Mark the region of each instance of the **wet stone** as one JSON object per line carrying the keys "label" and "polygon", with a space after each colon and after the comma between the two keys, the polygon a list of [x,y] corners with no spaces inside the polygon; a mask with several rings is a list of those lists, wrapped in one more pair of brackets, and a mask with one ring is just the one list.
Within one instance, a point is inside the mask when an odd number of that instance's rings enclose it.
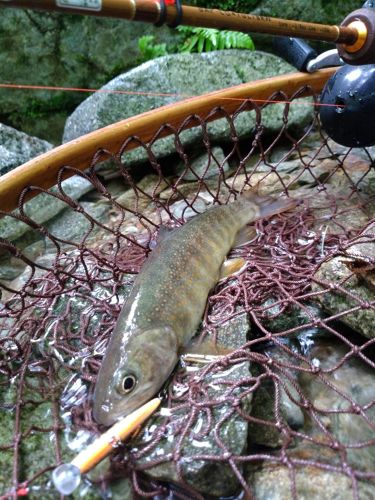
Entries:
{"label": "wet stone", "polygon": [[217,337],[217,344],[227,348],[233,349],[237,349],[241,347],[247,340],[250,334],[251,328],[249,318],[247,313],[244,312],[239,315],[234,317],[228,321],[217,327],[216,333]]}
{"label": "wet stone", "polygon": [[[344,500],[353,500],[354,496],[351,479],[345,475],[333,472],[328,472],[314,467],[294,468],[297,496],[298,500],[310,500],[314,499],[327,500],[337,499]],[[269,464],[263,464],[262,467],[253,467],[249,472],[246,479],[250,486],[256,500],[290,500],[293,496],[291,475],[287,467],[282,467]],[[362,500],[370,500],[374,498],[375,490],[373,485],[364,481],[358,481],[359,497]]]}
{"label": "wet stone", "polygon": [[200,213],[204,212],[207,208],[206,203],[202,199],[198,198],[196,200],[192,200],[189,205],[185,200],[180,200],[171,205],[170,209],[172,214],[176,219],[180,219],[187,220],[195,216]]}
{"label": "wet stone", "polygon": [[[51,235],[57,238],[71,242],[80,243],[88,233],[90,237],[100,229],[95,223],[91,231],[91,222],[84,214],[78,213],[70,208],[68,208],[62,212],[48,222],[46,226]],[[101,203],[81,202],[80,205],[86,214],[98,221],[104,221],[104,216],[109,209],[109,206]],[[56,247],[51,238],[47,237],[45,239],[47,250],[55,249]]]}
{"label": "wet stone", "polygon": [[[42,193],[24,204],[24,208],[25,214],[37,223],[42,224],[51,219],[67,207],[66,202],[60,200],[48,194]],[[21,221],[10,216],[5,216],[0,221],[0,233],[3,238],[12,241],[16,240],[32,229],[29,225]],[[85,179],[79,176],[74,176],[62,182],[62,187],[66,195],[74,200],[77,200],[86,193],[93,189],[93,185]],[[50,190],[53,193],[59,193],[58,189],[55,187]],[[18,210],[14,212],[19,213]]]}
{"label": "wet stone", "polygon": [[[337,498],[350,500],[355,497],[350,479],[347,474],[315,467],[309,461],[318,463],[323,467],[348,467],[360,473],[372,472],[375,458],[375,448],[371,442],[373,438],[373,425],[375,410],[371,404],[375,398],[372,370],[360,357],[348,358],[342,366],[340,362],[348,351],[348,347],[332,338],[323,339],[318,337],[307,353],[308,359],[322,370],[322,378],[300,369],[295,379],[305,398],[309,400],[315,409],[314,418],[306,412],[304,426],[299,430],[300,436],[306,435],[308,439],[295,438],[293,445],[289,444],[287,453],[295,476],[297,498],[308,500],[318,498],[329,500]],[[276,449],[271,452],[271,458],[260,464],[248,463],[246,467],[246,479],[255,499],[289,500],[293,495],[292,475],[287,467],[279,466],[276,462],[280,457],[280,452]],[[358,480],[359,498],[369,500],[375,496],[375,484]],[[346,455],[330,446],[330,435],[346,451]],[[353,412],[351,399],[363,412],[365,417]],[[259,406],[256,393],[253,400],[253,410]],[[264,439],[260,444],[271,446]],[[322,427],[326,428],[327,433],[322,431]],[[281,411],[283,411],[283,404],[281,399]],[[279,447],[276,440],[274,448]],[[297,360],[293,356],[293,364]],[[294,459],[299,462],[293,464]]]}
{"label": "wet stone", "polygon": [[[21,259],[14,257],[12,257],[8,254],[4,253],[0,258],[0,279],[8,281],[16,278],[22,275],[27,269],[30,275],[30,269],[27,263],[26,263]],[[27,246],[22,250],[22,254],[28,259],[33,262],[44,253],[45,249],[45,245],[44,241],[40,240],[32,244]]]}
{"label": "wet stone", "polygon": [[173,201],[183,198],[190,198],[198,196],[204,198],[209,198],[210,201],[212,201],[212,197],[206,190],[206,188],[212,189],[214,190],[217,185],[217,181],[212,181],[212,179],[205,181],[205,186],[201,186],[199,182],[175,182],[172,187],[165,189],[160,195],[160,199],[164,200],[169,202],[169,204]]}
{"label": "wet stone", "polygon": [[[317,300],[325,310],[332,314],[345,313],[340,316],[340,321],[352,328],[362,335],[368,338],[374,338],[375,334],[374,324],[375,320],[375,313],[372,307],[367,308],[362,306],[360,302],[371,303],[374,299],[374,284],[371,269],[361,272],[361,265],[365,269],[368,262],[375,259],[375,241],[369,241],[365,243],[356,243],[347,248],[344,256],[335,256],[324,262],[318,269],[315,275],[316,280],[311,284],[314,292],[325,290],[325,293],[315,296]],[[362,235],[371,239],[371,232],[373,233],[374,227],[370,226]],[[348,314],[344,311],[360,306],[358,310]],[[356,265],[359,272],[353,272],[352,267],[355,271]],[[332,289],[331,285],[342,288]]]}
{"label": "wet stone", "polygon": [[[102,271],[99,276],[104,281],[103,285],[96,282],[91,290],[88,286],[77,287],[72,294],[64,294],[59,297],[54,305],[54,313],[59,316],[64,328],[69,327],[71,332],[78,333],[84,326],[85,336],[92,337],[98,336],[102,328],[101,324],[104,318],[108,319],[108,312],[97,301],[110,301],[110,305],[121,307],[125,301],[130,292],[134,277],[130,275],[122,275],[121,278],[122,285],[118,286],[114,296],[110,286],[105,286],[105,278],[106,272]],[[46,324],[47,330],[54,325],[53,319],[51,324]],[[90,351],[85,350],[86,354],[90,356]],[[113,314],[116,314],[114,306]],[[84,273],[82,268],[80,273]]]}
{"label": "wet stone", "polygon": [[180,176],[181,174],[184,181],[195,181],[199,178],[209,178],[219,176],[222,172],[227,173],[230,168],[229,163],[225,159],[225,154],[221,147],[216,146],[211,148],[211,153],[209,154],[206,152],[194,158],[187,164],[181,162],[176,168],[176,174]]}
{"label": "wet stone", "polygon": [[17,277],[23,272],[24,268],[25,267],[19,264],[21,263],[14,263],[13,265],[9,263],[4,263],[6,264],[0,264],[0,279],[7,280],[12,280]]}
{"label": "wet stone", "polygon": [[293,304],[288,305],[286,309],[283,311],[281,305],[276,303],[277,301],[273,298],[269,298],[261,305],[268,308],[264,310],[264,317],[260,318],[259,319],[264,327],[272,333],[279,333],[297,328],[293,335],[297,336],[308,331],[312,334],[324,333],[321,328],[310,326],[304,329],[303,326],[324,318],[324,314],[321,308],[313,302],[302,303],[300,306]]}
{"label": "wet stone", "polygon": [[39,155],[51,149],[53,145],[39,138],[30,136],[13,128],[0,123],[0,176],[12,170],[18,166]]}
{"label": "wet stone", "polygon": [[[283,437],[276,426],[277,419],[275,413],[275,381],[266,378],[255,392],[253,398],[251,416],[255,418],[265,420],[273,425],[249,422],[249,446],[258,445],[265,446],[269,448],[278,448],[282,446],[283,442]],[[290,429],[297,430],[302,429],[305,423],[305,419],[301,407],[292,400],[290,396],[297,402],[301,399],[294,385],[298,386],[297,379],[298,374],[296,370],[286,369],[278,370],[275,365],[273,370],[279,377],[282,382],[278,382],[280,397],[280,414],[283,421]],[[293,363],[294,365],[298,364],[297,359],[293,358],[279,347],[268,348],[264,353],[271,359],[274,360],[281,365]],[[252,368],[256,375],[263,372],[257,367]]]}
{"label": "wet stone", "polygon": [[134,210],[144,210],[149,206],[153,198],[158,196],[168,185],[164,179],[154,174],[147,175],[137,183],[137,189],[129,188],[124,192],[115,197],[116,202],[122,206]]}
{"label": "wet stone", "polygon": [[[350,466],[362,470],[373,471],[373,466],[375,462],[375,447],[371,442],[374,437],[373,423],[375,419],[375,408],[372,404],[375,400],[375,387],[373,381],[373,369],[358,357],[351,357],[342,365],[336,368],[349,349],[342,344],[326,340],[321,340],[311,349],[309,356],[324,372],[324,383],[316,377],[307,372],[299,372],[299,383],[304,393],[314,406],[319,409],[319,416],[324,425],[335,437],[338,442],[347,447],[347,459]],[[353,400],[355,405],[362,409],[362,414],[355,414],[353,410],[351,400]],[[361,447],[351,447],[358,443],[362,443]],[[331,413],[325,413],[326,409]],[[319,432],[318,428],[315,432]]]}
{"label": "wet stone", "polygon": [[[247,445],[248,424],[236,411],[233,405],[233,397],[240,397],[242,411],[249,413],[251,409],[251,394],[241,398],[241,392],[250,387],[246,384],[228,392],[228,382],[235,382],[250,376],[249,362],[240,362],[208,373],[197,383],[199,387],[207,387],[208,398],[221,401],[212,407],[212,421],[205,433],[208,422],[206,412],[198,408],[191,428],[181,442],[180,453],[178,463],[185,481],[196,490],[204,495],[227,496],[235,494],[239,489],[238,480],[228,463],[215,460],[201,460],[194,456],[205,454],[216,458],[226,453],[239,455],[245,452]],[[179,410],[168,423],[162,415],[168,409],[162,409],[157,416],[151,419],[132,448],[132,453],[142,449],[158,429],[163,431],[161,440],[146,453],[142,453],[136,461],[136,466],[146,467],[145,473],[150,477],[171,483],[178,482],[176,462],[170,458],[181,438],[181,433],[187,424],[191,408]],[[229,321],[218,329],[218,340],[228,347],[235,348],[245,343],[250,326],[246,313]],[[187,391],[190,387],[174,383],[173,390],[175,394]],[[192,364],[185,369],[196,371],[198,377],[202,365]],[[182,428],[176,435],[174,429],[175,422],[181,422]],[[152,466],[152,461],[167,457],[165,462]],[[215,424],[223,447],[219,445],[215,437]],[[234,343],[229,342],[233,337]],[[183,374],[183,367],[179,371]]]}

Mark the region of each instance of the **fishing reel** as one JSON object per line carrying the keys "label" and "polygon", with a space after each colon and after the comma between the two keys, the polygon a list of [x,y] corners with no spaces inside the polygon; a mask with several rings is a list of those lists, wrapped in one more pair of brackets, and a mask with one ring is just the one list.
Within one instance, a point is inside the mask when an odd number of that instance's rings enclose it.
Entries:
{"label": "fishing reel", "polygon": [[304,40],[286,37],[275,37],[274,42],[274,51],[301,71],[314,72],[322,68],[332,66],[341,66],[327,82],[321,94],[320,118],[325,131],[336,142],[347,147],[366,147],[375,145],[375,39],[375,0],[368,0],[361,9],[355,11],[346,17],[342,25],[356,28],[359,34],[356,43],[350,46],[338,44],[337,49],[330,50],[319,55]]}

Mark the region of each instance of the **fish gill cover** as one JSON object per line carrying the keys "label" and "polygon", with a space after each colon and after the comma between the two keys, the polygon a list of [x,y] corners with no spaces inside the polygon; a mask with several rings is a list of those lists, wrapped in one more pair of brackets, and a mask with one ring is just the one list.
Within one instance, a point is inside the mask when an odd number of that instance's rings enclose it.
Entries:
{"label": "fish gill cover", "polygon": [[[375,303],[374,299],[375,223],[373,150],[346,149],[332,142],[322,132],[316,115],[302,134],[288,128],[289,104],[280,105],[280,133],[270,139],[262,125],[262,116],[268,109],[247,101],[231,117],[218,107],[211,112],[231,128],[222,149],[211,143],[207,117],[188,116],[180,130],[172,128],[176,154],[158,159],[154,153],[164,129],[160,129],[149,144],[139,143],[148,156],[148,163],[132,168],[126,147],[136,139],[127,137],[116,156],[99,150],[85,172],[73,171],[82,192],[71,194],[69,181],[60,182],[69,165],[61,169],[57,186],[26,203],[20,195],[19,210],[0,219],[1,302],[0,307],[0,499],[28,494],[30,498],[56,498],[49,475],[57,464],[71,460],[99,428],[92,417],[92,397],[99,366],[120,310],[148,253],[154,248],[160,226],[176,227],[213,204],[232,202],[238,194],[257,185],[261,194],[276,196],[281,193],[303,201],[296,209],[256,222],[256,239],[232,250],[231,256],[244,258],[247,266],[239,274],[220,281],[210,295],[198,334],[202,338],[214,338],[231,352],[204,365],[197,355],[183,357],[165,386],[162,408],[129,443],[119,446],[111,457],[89,474],[73,496],[125,498],[132,496],[162,498],[373,498],[375,491],[373,466],[375,455],[374,423],[375,387],[373,383]],[[183,145],[184,129],[192,121],[200,132],[193,151]],[[251,114],[256,122],[246,138],[237,140],[236,120],[247,120]],[[45,207],[56,208],[49,219]]]}

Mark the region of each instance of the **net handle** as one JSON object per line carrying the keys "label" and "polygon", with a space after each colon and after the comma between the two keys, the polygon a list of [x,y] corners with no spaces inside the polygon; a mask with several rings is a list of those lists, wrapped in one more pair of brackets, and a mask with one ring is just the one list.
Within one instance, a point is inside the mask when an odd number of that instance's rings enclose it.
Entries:
{"label": "net handle", "polygon": [[[335,72],[337,68],[326,68],[312,74],[300,73],[291,73],[284,75],[251,82],[190,98],[174,103],[137,115],[102,128],[57,147],[29,161],[0,177],[0,211],[9,212],[17,208],[20,194],[26,188],[30,186],[37,186],[48,190],[57,183],[57,177],[59,169],[64,166],[68,166],[83,170],[87,169],[95,154],[101,148],[106,150],[113,154],[117,154],[126,138],[136,136],[143,142],[149,142],[157,130],[166,123],[178,128],[189,115],[197,114],[205,118],[213,108],[219,106],[228,113],[233,113],[239,106],[243,100],[250,99],[261,104],[269,99],[272,94],[281,91],[289,98],[300,89],[306,86],[301,96],[307,96],[321,91],[327,81]],[[170,135],[171,131],[169,127],[160,133],[160,137]],[[23,200],[29,199],[37,194],[35,190],[31,190]],[[133,149],[137,146],[133,140],[129,145],[128,150]],[[213,121],[219,117],[211,116],[206,121]],[[185,128],[191,128],[197,125],[192,122]]]}

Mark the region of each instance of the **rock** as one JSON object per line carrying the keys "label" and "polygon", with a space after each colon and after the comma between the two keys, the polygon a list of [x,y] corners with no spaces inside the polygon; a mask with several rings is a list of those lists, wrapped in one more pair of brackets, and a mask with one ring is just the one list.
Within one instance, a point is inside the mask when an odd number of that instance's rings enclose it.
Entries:
{"label": "rock", "polygon": [[[24,267],[24,262],[20,272],[16,278],[11,281],[2,280],[2,283],[9,286],[9,289],[19,291],[23,286],[27,284],[30,278],[38,278],[46,272],[45,270],[35,266],[35,272],[32,276],[31,269],[29,266]],[[40,256],[33,259],[35,263],[43,266],[47,268],[52,268],[56,258],[56,254],[44,254]],[[0,299],[4,302],[10,299],[14,294],[6,290],[1,290],[2,292]],[[44,241],[40,240],[37,244],[40,245],[44,245]],[[43,247],[39,246],[40,250]],[[1,265],[1,269],[4,267]]]}
{"label": "rock", "polygon": [[[304,415],[300,406],[290,399],[288,393],[297,401],[301,400],[294,386],[298,384],[297,379],[298,375],[298,371],[284,368],[292,362],[295,366],[300,364],[298,360],[293,358],[277,346],[264,350],[264,354],[269,358],[275,361],[273,365],[273,371],[279,376],[282,383],[278,382],[280,401],[280,414],[284,423],[293,430],[300,430],[304,427],[305,421]],[[255,392],[252,403],[251,416],[274,424],[276,423],[275,407],[275,386],[276,380],[265,378]],[[257,422],[249,422],[249,446],[256,445],[265,446],[269,448],[280,448],[284,440],[282,435],[275,425],[268,425]],[[259,375],[263,372],[258,368],[254,367],[253,372]],[[279,364],[281,370],[276,369]],[[291,347],[287,341],[288,347]]]}
{"label": "rock", "polygon": [[[333,472],[329,472],[310,466],[294,468],[297,498],[300,500],[310,500],[314,499],[327,500],[331,500],[335,498],[342,500],[352,500],[354,496],[351,479],[345,475]],[[287,467],[263,464],[262,466],[253,467],[246,477],[248,483],[254,495],[257,500],[290,500],[293,496],[291,473]],[[374,486],[364,481],[358,481],[359,497],[362,500],[370,500],[374,497],[375,491]]]}
{"label": "rock", "polygon": [[[130,275],[122,275],[120,278],[122,284],[117,287],[115,295],[109,282],[108,287],[104,286],[106,277],[108,277],[110,273],[102,269],[98,274],[98,278],[103,279],[103,284],[96,282],[92,289],[87,285],[78,286],[72,293],[63,294],[57,298],[53,306],[53,311],[59,318],[60,329],[64,332],[68,325],[71,333],[85,332],[80,334],[91,340],[98,337],[102,332],[104,327],[103,324],[112,319],[114,315],[118,314],[123,304],[130,292],[134,276]],[[65,357],[65,361],[73,365],[81,366],[82,358],[92,355],[93,346],[83,346],[77,358],[72,359],[70,353],[61,352],[57,353],[47,334],[57,321],[52,317],[46,324],[46,337],[44,342],[39,345],[39,348],[57,356],[60,361],[62,361],[62,353]],[[100,306],[100,302],[108,301],[111,296],[110,311]],[[81,266],[75,270],[75,276],[85,275],[85,269]],[[99,353],[100,349],[105,349],[103,342],[95,349]],[[93,272],[92,266],[88,266],[88,273]],[[76,285],[80,282],[76,280],[71,283]]]}
{"label": "rock", "polygon": [[173,215],[176,219],[183,219],[185,222],[189,219],[206,210],[207,206],[203,199],[198,198],[195,200],[189,201],[190,205],[183,200],[178,201],[174,203],[170,206],[170,210]]}
{"label": "rock", "polygon": [[51,149],[52,148],[52,144],[38,138],[29,136],[28,135],[13,128],[0,123],[0,176],[35,157]]}
{"label": "rock", "polygon": [[[373,425],[375,410],[373,404],[375,393],[371,366],[363,361],[359,356],[350,357],[341,362],[348,353],[348,346],[342,342],[332,338],[318,339],[310,346],[307,357],[312,365],[322,370],[314,375],[301,364],[301,370],[297,370],[295,381],[306,399],[311,405],[311,409],[305,410],[305,421],[293,443],[288,442],[287,454],[290,467],[282,467],[275,462],[284,456],[277,451],[271,453],[271,458],[259,464],[249,462],[246,468],[246,478],[255,499],[287,500],[292,497],[291,468],[295,477],[297,498],[308,500],[318,498],[329,500],[333,498],[351,499],[355,496],[349,474],[327,470],[328,466],[348,468],[357,471],[357,477],[365,477],[366,472],[372,474],[375,457],[375,449],[373,445]],[[267,436],[275,438],[274,447],[279,448],[282,440],[276,441],[277,432],[264,434],[258,425],[257,434],[248,433],[250,441],[255,438],[255,442],[270,447],[272,441],[266,441]],[[375,483],[358,481],[359,498],[369,500],[375,496]],[[254,396],[252,404],[252,416],[255,409],[261,407],[257,392]],[[351,400],[360,407],[367,418],[353,412]],[[338,450],[330,446],[331,439],[339,445]],[[272,403],[263,398],[263,405],[272,407]],[[288,363],[296,364],[297,360],[294,356]],[[283,403],[281,397],[280,408],[283,414]],[[321,467],[314,467],[310,463],[318,463]],[[346,454],[340,450],[341,446],[345,447]],[[277,457],[273,463],[272,453]],[[275,361],[283,360],[275,356]],[[327,433],[322,430],[322,426],[326,428]],[[355,446],[361,442],[361,447]],[[271,354],[270,348],[266,353]],[[278,348],[277,354],[281,352]]]}
{"label": "rock", "polygon": [[[107,91],[116,90],[144,92],[151,95],[129,95],[113,94],[109,92],[99,92],[91,96],[82,103],[67,120],[63,140],[65,142],[112,123],[159,107],[182,99],[192,95],[196,95],[234,85],[294,71],[291,66],[273,55],[256,51],[236,50],[226,50],[199,54],[181,54],[169,55],[153,60],[115,78],[102,88]],[[273,105],[262,111],[262,124],[270,133],[278,132],[283,124],[283,106]],[[208,125],[207,129],[212,143],[230,140],[230,129],[225,118]],[[289,126],[303,127],[312,116],[310,106],[291,106],[288,120]],[[241,113],[236,119],[237,134],[241,137],[248,137],[255,124],[253,113]],[[175,152],[174,135],[155,142],[151,149],[159,159]],[[201,127],[185,131],[179,136],[184,146],[203,147]],[[147,156],[142,148],[125,154],[123,158],[128,166],[141,162],[147,161]],[[168,88],[172,95],[157,97],[156,93],[165,93]]]}
{"label": "rock", "polygon": [[20,164],[18,161],[17,155],[14,153],[5,148],[4,146],[0,145],[0,174],[2,174],[6,173],[15,168]]}
{"label": "rock", "polygon": [[[18,463],[22,465],[22,475],[17,476],[22,479],[30,479],[36,474],[45,468],[50,467],[56,464],[55,448],[57,434],[60,458],[63,463],[68,463],[92,440],[92,435],[85,431],[72,429],[70,419],[70,407],[61,401],[60,411],[59,426],[64,422],[66,427],[63,432],[55,433],[51,430],[56,422],[54,416],[57,402],[65,383],[69,386],[72,379],[70,371],[60,368],[54,375],[53,383],[47,381],[54,395],[52,400],[41,391],[47,382],[42,383],[35,366],[25,378],[23,386],[23,394],[26,401],[33,401],[32,405],[26,402],[21,405],[20,418],[20,424],[25,432],[21,439],[18,451]],[[14,438],[15,406],[17,399],[17,388],[19,381],[17,376],[8,387],[3,386],[0,401],[9,410],[4,412],[4,406],[0,414],[0,441],[3,446],[12,443]],[[77,500],[84,497],[89,500],[99,500],[103,498],[103,483],[98,484],[100,478],[101,463],[88,476],[90,483],[85,477],[70,498]],[[7,497],[11,495],[12,485],[12,474],[14,455],[14,446],[0,452],[0,492]],[[33,500],[41,497],[45,500],[54,500],[59,496],[50,481],[50,470],[35,479],[31,482],[28,497]],[[129,480],[121,479],[106,487],[104,492],[114,498],[127,500],[131,498],[131,489]],[[74,374],[73,379],[80,381],[78,377]],[[73,404],[79,404],[76,397]],[[118,492],[121,486],[122,495]],[[45,359],[44,366],[48,366]],[[86,387],[82,383],[81,388]]]}
{"label": "rock", "polygon": [[[96,225],[91,230],[91,223],[83,214],[75,212],[71,208],[67,208],[46,223],[45,225],[52,236],[77,244],[81,242],[88,232],[90,236],[86,240],[86,245],[88,245],[98,231],[103,230]],[[109,206],[101,203],[79,202],[86,214],[101,222],[105,222],[105,218],[104,215],[109,211]],[[52,251],[56,249],[56,247],[52,240],[47,236],[45,239],[47,251]],[[58,243],[64,247],[64,243]]]}
{"label": "rock", "polygon": [[250,334],[251,328],[249,319],[248,314],[244,312],[240,314],[227,321],[223,324],[219,325],[216,329],[217,343],[222,346],[231,349],[237,349],[241,347],[247,340]]}
{"label": "rock", "polygon": [[217,188],[217,180],[208,179],[202,187],[198,182],[185,182],[181,183],[177,181],[173,182],[172,186],[166,189],[160,193],[160,200],[168,200],[169,205],[173,201],[184,197],[194,199],[198,192],[200,197],[208,202],[206,203],[212,203],[213,200],[212,195],[205,190],[206,188],[210,188],[214,189]]}
{"label": "rock", "polygon": [[[204,454],[215,456],[223,453],[224,449],[219,446],[214,434],[214,428],[232,408],[232,397],[241,398],[242,410],[248,413],[251,407],[251,395],[240,396],[247,386],[239,386],[232,392],[225,397],[228,387],[227,382],[234,382],[249,376],[249,362],[241,362],[225,368],[214,370],[205,375],[199,385],[207,390],[209,398],[221,399],[221,402],[213,406],[211,415],[213,420],[209,426],[209,432],[199,435],[208,423],[206,413],[198,410],[194,421],[190,422],[191,429],[181,443],[179,463],[182,469],[182,474],[185,480],[196,490],[204,495],[223,496],[229,496],[235,493],[239,487],[237,478],[229,465],[215,461],[198,460],[193,456]],[[153,478],[173,483],[178,481],[176,463],[171,459],[157,465],[150,464],[154,460],[172,454],[176,447],[179,435],[174,435],[173,426],[178,420],[173,419],[165,425],[165,418],[161,415],[169,410],[163,409],[161,414],[151,418],[141,435],[134,444],[131,451],[136,453],[141,452],[135,464],[144,468],[147,475]],[[245,452],[247,440],[247,422],[234,411],[228,418],[224,419],[218,427],[218,432],[224,447],[236,455]],[[227,346],[234,348],[245,343],[250,325],[246,314],[242,314],[217,328],[218,340]],[[142,451],[152,437],[158,430],[163,432],[161,440],[147,451]],[[186,424],[191,410],[186,408],[172,414]],[[178,383],[173,386],[173,391],[177,397],[188,390],[188,386]],[[199,376],[199,369],[202,365],[198,366],[193,363],[187,367]],[[242,465],[236,464],[241,469]],[[194,381],[190,377],[190,383]]]}
{"label": "rock", "polygon": [[[0,18],[0,34],[2,40],[12,40],[12,43],[2,45],[0,56],[0,66],[2,70],[2,81],[12,83],[96,89],[115,76],[139,64],[144,60],[138,47],[138,39],[146,33],[155,35],[155,43],[166,42],[169,46],[178,41],[179,37],[175,30],[166,27],[156,28],[151,24],[99,17],[33,11],[27,10],[2,8]],[[2,104],[1,115],[6,117],[6,122],[29,133],[35,134],[56,144],[60,144],[66,116],[88,95],[84,93],[56,91],[0,89],[0,99]]]}
{"label": "rock", "polygon": [[287,332],[284,337],[291,345],[295,346],[304,353],[307,352],[313,342],[319,337],[324,337],[329,333],[322,327],[311,325],[315,321],[320,321],[326,317],[322,309],[315,303],[311,301],[303,303],[299,306],[290,303],[284,311],[280,304],[272,306],[276,302],[274,298],[269,298],[261,305],[268,308],[263,311],[263,317],[258,316],[258,319],[264,328],[272,333],[280,333]]}
{"label": "rock", "polygon": [[230,168],[228,161],[225,161],[225,154],[221,147],[212,147],[210,156],[207,152],[193,158],[191,158],[187,165],[182,162],[176,167],[176,173],[179,177],[182,175],[181,179],[187,181],[197,181],[197,178],[202,178],[206,179],[220,175],[222,171],[226,174]]}
{"label": "rock", "polygon": [[[285,19],[289,19],[306,21],[318,23],[331,24],[340,24],[343,19],[352,11],[359,8],[358,3],[354,0],[348,0],[343,4],[338,4],[334,6],[324,2],[314,2],[307,4],[302,0],[288,0],[288,2],[280,2],[276,3],[272,0],[262,0],[256,3],[256,8],[252,10],[252,13],[257,15],[277,17]],[[242,6],[248,5],[248,0],[241,0]],[[240,10],[246,13],[247,10]],[[219,4],[215,4],[219,8]]]}
{"label": "rock", "polygon": [[[348,347],[343,344],[328,339],[323,341],[321,340],[310,350],[309,357],[313,364],[322,370],[325,383],[307,371],[299,373],[299,380],[302,391],[306,397],[318,411],[318,416],[328,431],[332,433],[338,442],[346,447],[347,459],[348,463],[351,467],[365,471],[373,471],[373,465],[375,461],[375,447],[371,442],[374,436],[373,423],[375,419],[375,408],[373,404],[375,400],[375,388],[373,382],[373,370],[370,364],[365,362],[358,356],[349,357],[343,364],[339,364],[348,351]],[[353,411],[350,399],[354,400],[354,404],[362,408],[365,418],[361,414],[357,414]],[[315,425],[310,434],[321,436],[321,430]],[[370,443],[358,448],[351,446],[358,443]]]}
{"label": "rock", "polygon": [[[320,319],[324,318],[323,311],[318,306],[318,305],[312,302],[308,302],[299,306],[291,303],[284,311],[280,304],[272,305],[276,303],[276,299],[269,298],[260,306],[266,308],[263,313],[264,318],[259,318],[266,329],[274,333],[279,333],[293,329],[296,329],[295,334],[297,337],[301,334],[306,332],[306,330],[311,330],[311,333],[315,335],[322,332],[322,329],[315,327],[301,328],[305,325]],[[288,338],[290,338],[290,334],[288,334]]]}
{"label": "rock", "polygon": [[148,174],[136,184],[136,190],[131,187],[121,194],[115,197],[116,202],[123,206],[123,207],[141,211],[147,208],[152,202],[152,198],[157,197],[165,190],[168,185],[165,179],[154,174]]}
{"label": "rock", "polygon": [[[20,276],[24,271],[26,267],[28,270],[26,274],[30,275],[30,268],[25,262],[20,259],[4,254],[0,259],[0,277],[4,280],[12,280]],[[25,257],[33,262],[39,258],[45,251],[45,244],[43,240],[39,240],[32,244],[27,246],[23,249],[19,248],[22,252]],[[4,291],[6,296],[7,292]]]}
{"label": "rock", "polygon": [[0,264],[0,279],[7,280],[12,280],[18,276],[23,272],[24,268],[25,267],[21,265],[20,266],[18,262],[17,263],[11,264]]}
{"label": "rock", "polygon": [[[24,204],[25,214],[39,224],[43,224],[52,218],[68,206],[66,203],[48,194],[42,193]],[[10,216],[5,216],[0,221],[0,233],[3,238],[12,241],[16,240],[32,229],[29,225]],[[81,196],[94,188],[91,182],[79,176],[74,176],[62,182],[62,187],[66,195],[74,200],[78,200]],[[59,193],[58,188],[54,187],[49,190],[53,193]],[[17,215],[18,210],[14,211]]]}
{"label": "rock", "polygon": [[[375,338],[375,331],[373,327],[375,319],[375,312],[372,306],[367,307],[366,304],[371,304],[374,298],[374,288],[375,282],[372,269],[366,270],[367,263],[375,261],[375,244],[373,237],[375,226],[371,225],[361,233],[361,237],[348,246],[343,255],[337,255],[323,262],[315,273],[312,290],[316,292],[326,291],[315,297],[324,309],[334,316],[359,306],[359,309],[347,314],[340,315],[339,320],[367,338]],[[362,300],[366,305],[360,305]],[[364,271],[360,272],[362,266]]]}

